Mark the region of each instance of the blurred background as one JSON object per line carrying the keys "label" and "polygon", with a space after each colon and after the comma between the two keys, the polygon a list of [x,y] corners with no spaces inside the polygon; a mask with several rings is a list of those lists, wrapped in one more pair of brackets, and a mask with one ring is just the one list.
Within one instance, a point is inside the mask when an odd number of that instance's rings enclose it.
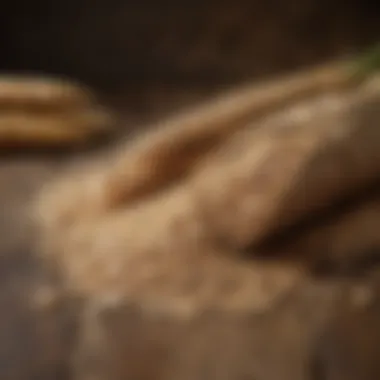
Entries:
{"label": "blurred background", "polygon": [[[221,91],[247,81],[261,80],[330,59],[355,55],[380,40],[380,2],[375,0],[13,0],[5,3],[0,14],[1,47],[0,73],[58,74],[89,84],[120,117],[123,131],[135,129],[158,118],[192,104],[199,103]],[[63,317],[41,317],[30,310],[29,294],[49,276],[33,254],[34,237],[24,207],[38,189],[61,169],[61,157],[9,157],[0,161],[0,379],[57,379],[54,357],[57,355],[59,364],[66,359],[59,344],[62,332],[70,337]],[[284,337],[290,336],[288,325],[295,325],[287,312],[269,320],[264,335],[264,363],[284,363],[284,367],[298,372],[297,361],[287,361],[287,339],[278,339],[278,332],[284,331]],[[341,330],[354,333],[352,340],[350,333],[342,341],[345,348],[347,340],[349,348],[363,358],[360,341],[365,346],[363,351],[373,353],[370,357],[378,369],[378,347],[365,349],[366,339],[360,340],[360,328],[364,326],[364,336],[373,336],[378,319],[376,308],[373,319],[354,321]],[[324,310],[323,294],[320,300],[301,297],[294,311],[306,320]],[[266,352],[280,353],[278,358],[265,358]]]}
{"label": "blurred background", "polygon": [[37,0],[32,2],[10,1],[0,16],[0,26],[4,42],[0,70],[61,74],[83,81],[108,97],[113,106],[138,121],[176,109],[182,105],[197,102],[224,88],[249,80],[260,79],[294,70],[332,58],[346,56],[360,51],[380,39],[380,2],[365,0],[347,0],[343,2],[328,0],[202,0],[183,1],[161,0],[67,0],[63,1]]}

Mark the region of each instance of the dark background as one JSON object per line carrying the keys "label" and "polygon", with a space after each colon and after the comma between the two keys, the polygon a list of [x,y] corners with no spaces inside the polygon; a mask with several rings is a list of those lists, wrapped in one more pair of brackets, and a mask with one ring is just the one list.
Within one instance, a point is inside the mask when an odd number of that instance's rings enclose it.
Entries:
{"label": "dark background", "polygon": [[46,0],[24,1],[16,0],[5,4],[0,16],[0,24],[3,41],[1,69],[44,72],[63,74],[80,79],[96,87],[113,93],[155,85],[176,86],[212,86],[216,84],[233,83],[295,69],[301,66],[322,61],[327,58],[351,54],[380,39],[380,4],[375,1],[352,0],[341,2],[330,0],[221,0],[217,1],[125,0]]}

